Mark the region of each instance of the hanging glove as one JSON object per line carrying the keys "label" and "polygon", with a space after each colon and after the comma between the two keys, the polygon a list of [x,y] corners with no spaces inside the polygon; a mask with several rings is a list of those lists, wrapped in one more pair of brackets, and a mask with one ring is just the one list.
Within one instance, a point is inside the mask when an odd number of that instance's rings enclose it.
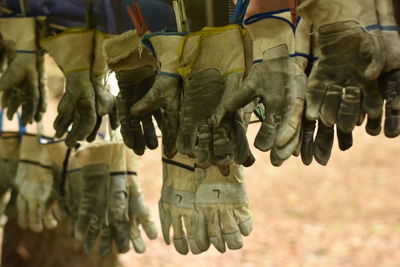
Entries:
{"label": "hanging glove", "polygon": [[159,109],[154,109],[154,112],[141,116],[135,116],[130,113],[131,106],[141,99],[148,91],[154,83],[156,61],[145,48],[141,51],[140,42],[140,38],[136,31],[130,30],[118,36],[109,39],[105,41],[103,46],[105,58],[109,68],[115,72],[120,91],[117,97],[117,105],[118,117],[121,124],[121,132],[125,144],[137,154],[142,156],[146,146],[150,149],[155,149],[158,145],[157,137],[152,119],[153,115],[159,124],[161,121],[161,113]]}
{"label": "hanging glove", "polygon": [[252,232],[252,218],[248,206],[248,201],[245,188],[244,180],[243,167],[232,162],[231,170],[231,174],[227,177],[220,174],[215,166],[204,169],[196,168],[196,178],[200,183],[196,191],[195,198],[195,206],[206,219],[209,240],[215,247],[218,251],[222,252],[226,251],[225,242],[229,249],[239,249],[243,247],[242,235],[247,236]]}
{"label": "hanging glove", "polygon": [[143,41],[153,52],[156,57],[159,64],[159,71],[154,83],[146,95],[133,105],[130,112],[135,116],[143,116],[161,108],[162,110],[162,119],[161,128],[163,139],[164,155],[170,159],[177,153],[176,142],[179,126],[179,113],[181,93],[181,79],[177,72],[178,62],[178,48],[180,43],[184,37],[184,33],[154,33],[143,36]]}
{"label": "hanging glove", "polygon": [[103,116],[107,115],[109,116],[110,126],[112,130],[115,130],[119,124],[117,116],[116,103],[114,95],[110,91],[110,86],[106,84],[106,80],[107,66],[105,59],[103,55],[103,44],[107,38],[110,38],[106,34],[99,31],[95,31],[94,52],[94,57],[92,65],[91,76],[91,80],[93,84],[95,95],[96,110],[97,114],[97,119],[95,127],[91,134],[87,139],[89,142],[93,141],[96,137],[97,132],[100,128]]}
{"label": "hanging glove", "polygon": [[[254,158],[249,149],[246,136],[242,110],[236,111],[226,114],[219,125],[213,128],[208,125],[208,118],[213,114],[224,95],[229,95],[238,90],[245,70],[245,58],[242,34],[239,25],[230,25],[225,27],[213,28],[206,28],[199,32],[187,35],[182,46],[182,50],[179,72],[185,79],[184,95],[181,107],[180,126],[177,142],[177,148],[180,153],[187,155],[193,155],[196,159],[196,167],[206,168],[213,164],[217,165],[225,175],[229,174],[229,163],[234,160],[241,164],[249,166],[254,162]],[[204,109],[204,103],[207,103],[207,109]]]}
{"label": "hanging glove", "polygon": [[13,187],[17,169],[19,152],[20,144],[20,137],[19,133],[9,132],[2,132],[0,136],[0,171],[3,173],[0,177],[0,226],[3,227],[8,219],[6,212],[7,206],[11,196],[11,191]]}
{"label": "hanging glove", "polygon": [[[384,132],[387,137],[393,138],[400,135],[400,47],[400,42],[399,29],[396,23],[394,13],[393,1],[389,0],[381,0],[377,2],[377,9],[379,18],[379,22],[384,45],[384,51],[386,55],[387,61],[383,72],[379,78],[379,86],[383,96],[386,101],[385,106],[385,115]],[[378,122],[380,126],[380,121]]]}
{"label": "hanging glove", "polygon": [[54,199],[52,196],[53,192],[54,179],[53,172],[52,159],[45,146],[40,143],[37,136],[33,135],[24,135],[22,138],[17,171],[15,183],[18,189],[17,205],[18,219],[18,225],[24,229],[29,227],[33,232],[41,232],[43,228],[52,229],[57,226],[57,221],[53,213],[54,211],[52,206]]}
{"label": "hanging glove", "polygon": [[82,169],[83,177],[83,190],[77,218],[74,229],[76,238],[80,240],[84,240],[84,248],[86,252],[91,252],[96,243],[97,238],[99,235],[99,255],[104,256],[110,253],[114,242],[119,253],[123,253],[129,251],[129,225],[127,217],[128,199],[128,195],[126,179],[125,171],[126,165],[124,147],[122,143],[116,142],[96,142],[87,146],[77,152],[77,158]]}
{"label": "hanging glove", "polygon": [[132,153],[133,152],[125,148],[126,160],[126,170],[128,187],[129,201],[129,208],[130,230],[130,238],[134,248],[137,253],[142,253],[145,251],[146,247],[141,235],[139,228],[140,224],[149,239],[153,240],[157,238],[157,230],[155,225],[151,217],[149,209],[147,205],[144,200],[144,196],[137,173],[137,168],[139,157]]}
{"label": "hanging glove", "polygon": [[318,1],[310,0],[301,4],[298,9],[302,18],[310,21],[316,30],[316,45],[319,55],[319,60],[314,66],[308,81],[306,95],[307,104],[306,117],[311,120],[320,119],[326,126],[333,127],[335,123],[343,133],[350,133],[356,125],[361,113],[360,104],[371,120],[381,117],[383,101],[375,82],[384,65],[384,56],[382,52],[382,44],[379,34],[366,32],[364,28],[368,25],[377,24],[377,18],[375,10],[375,1],[371,0],[366,1],[354,0],[345,2],[341,1]]}
{"label": "hanging glove", "polygon": [[205,220],[204,216],[195,209],[195,195],[197,184],[194,169],[194,160],[178,153],[172,160],[163,157],[163,185],[161,194],[161,198],[159,202],[159,212],[163,236],[166,243],[170,245],[170,228],[173,227],[173,242],[176,250],[180,253],[185,255],[190,250],[194,254],[198,254],[208,249],[210,244],[208,240]]}
{"label": "hanging glove", "polygon": [[62,33],[42,40],[41,44],[52,57],[63,72],[66,77],[66,87],[65,92],[58,106],[58,115],[53,125],[56,131],[56,137],[59,138],[63,136],[72,123],[72,127],[66,138],[66,143],[68,147],[74,147],[77,143],[77,141],[81,141],[89,137],[95,127],[97,116],[95,102],[95,94],[93,85],[91,81],[91,67],[93,52],[93,46],[94,34],[93,30],[78,28],[73,28]]}
{"label": "hanging glove", "polygon": [[[10,121],[21,105],[22,107],[22,124],[25,125],[34,121],[40,121],[46,108],[46,99],[47,95],[45,85],[43,82],[44,73],[43,68],[43,53],[38,49],[36,37],[36,23],[35,18],[2,18],[0,22],[0,30],[5,40],[10,40],[6,43],[7,49],[8,66],[0,79],[0,91],[4,92],[2,99],[2,105],[3,109],[7,109],[7,116]],[[11,45],[10,41],[14,42]]]}
{"label": "hanging glove", "polygon": [[64,189],[65,191],[65,201],[66,207],[68,212],[72,218],[72,221],[75,221],[78,215],[79,205],[81,200],[83,187],[83,178],[82,171],[77,160],[76,155],[76,151],[74,150],[69,154],[68,164],[66,173]]}

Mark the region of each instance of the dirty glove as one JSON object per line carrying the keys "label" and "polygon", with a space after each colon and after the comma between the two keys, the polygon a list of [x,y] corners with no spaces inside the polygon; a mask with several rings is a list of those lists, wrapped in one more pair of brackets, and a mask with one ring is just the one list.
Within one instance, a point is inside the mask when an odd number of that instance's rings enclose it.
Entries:
{"label": "dirty glove", "polygon": [[18,217],[17,221],[19,226],[24,229],[29,227],[33,232],[41,232],[43,228],[52,229],[57,226],[57,221],[53,214],[53,207],[52,205],[54,201],[53,196],[54,176],[52,163],[52,159],[45,146],[40,143],[36,135],[24,135],[22,138],[17,171],[15,183],[18,189],[17,206]]}
{"label": "dirty glove", "polygon": [[[225,27],[213,28],[206,28],[201,31],[186,36],[183,45],[179,71],[185,79],[184,95],[181,107],[180,126],[177,142],[177,148],[180,153],[196,157],[196,167],[207,168],[212,164],[217,165],[224,174],[229,175],[229,163],[234,160],[241,164],[249,166],[254,162],[254,158],[249,149],[245,132],[246,128],[243,122],[243,110],[235,111],[228,114],[223,114],[224,117],[219,125],[213,128],[208,125],[208,118],[213,114],[224,95],[228,96],[234,92],[239,90],[239,86],[245,71],[245,58],[242,34],[239,25],[230,25]],[[207,109],[204,109],[204,103],[207,103]],[[220,51],[230,51],[225,53]]]}
{"label": "dirty glove", "polygon": [[67,167],[64,188],[64,192],[65,204],[68,212],[72,218],[73,221],[75,221],[78,214],[79,206],[81,199],[83,187],[83,178],[82,171],[77,160],[76,155],[76,151],[71,151],[68,161],[68,165]]}
{"label": "dirty glove", "polygon": [[205,220],[204,216],[195,209],[195,194],[197,185],[194,168],[194,160],[178,153],[172,160],[163,157],[163,184],[161,196],[159,203],[159,212],[163,236],[166,243],[170,245],[170,228],[173,227],[173,242],[176,250],[182,254],[187,254],[189,250],[194,254],[198,254],[208,249],[210,244],[208,240]]}
{"label": "dirty glove", "polygon": [[41,44],[53,58],[66,77],[66,87],[65,92],[58,106],[58,115],[53,125],[56,131],[56,137],[59,138],[63,136],[72,123],[72,127],[66,138],[66,143],[68,147],[74,147],[77,143],[77,141],[81,141],[89,137],[95,127],[97,115],[96,110],[94,88],[91,81],[91,75],[90,71],[92,62],[94,33],[92,30],[80,29],[70,29],[62,33],[42,40]]}
{"label": "dirty glove", "polygon": [[178,62],[178,48],[184,37],[182,33],[156,33],[145,35],[143,38],[145,44],[154,52],[160,67],[158,74],[153,85],[146,95],[131,108],[132,115],[141,116],[162,108],[162,119],[161,128],[163,139],[164,155],[170,159],[177,153],[176,144],[179,126],[179,114],[181,87],[181,79],[177,72]]}
{"label": "dirty glove", "polygon": [[[223,98],[222,102],[217,111],[212,118],[214,125],[218,125],[222,118],[222,115],[229,111],[232,112],[245,105],[258,97],[265,107],[265,118],[255,140],[254,145],[259,149],[263,151],[267,151],[272,149],[271,160],[274,165],[278,166],[293,153],[298,143],[298,139],[293,137],[299,133],[299,125],[291,125],[291,118],[295,108],[296,95],[295,68],[294,58],[289,57],[289,53],[294,53],[294,39],[293,26],[290,22],[291,16],[290,12],[284,11],[271,16],[266,13],[261,14],[250,17],[245,21],[245,27],[249,32],[253,40],[253,60],[254,64],[250,72],[238,91],[234,92],[228,96]],[[290,132],[292,134],[281,134],[283,130],[287,130],[293,128]],[[278,162],[273,159],[278,158]]]}
{"label": "dirty glove", "polygon": [[118,117],[121,124],[121,132],[125,144],[137,154],[142,155],[146,147],[153,149],[157,148],[158,144],[155,128],[153,124],[152,116],[154,116],[157,122],[161,122],[161,110],[155,109],[153,113],[142,116],[135,116],[130,113],[130,108],[145,95],[154,83],[156,61],[150,54],[147,49],[140,51],[140,38],[136,31],[128,31],[120,35],[109,39],[104,42],[104,55],[109,68],[115,72],[120,91],[117,97],[117,107]]}
{"label": "dirty glove", "polygon": [[119,253],[123,253],[129,251],[129,226],[127,217],[128,197],[126,175],[123,174],[126,167],[124,145],[118,142],[103,142],[89,144],[77,152],[77,158],[82,169],[83,177],[83,190],[77,218],[74,229],[75,237],[80,240],[84,240],[84,248],[86,252],[90,252],[96,243],[97,238],[99,235],[99,255],[104,256],[110,253],[114,242]]}
{"label": "dirty glove", "polygon": [[375,82],[372,82],[379,76],[384,64],[384,59],[381,40],[378,33],[368,33],[364,27],[368,25],[377,24],[377,18],[375,10],[375,1],[371,0],[365,1],[357,0],[345,1],[318,1],[310,0],[301,4],[298,9],[302,18],[310,21],[316,30],[316,45],[320,59],[314,66],[308,81],[306,95],[307,106],[306,113],[307,119],[314,120],[320,119],[327,127],[333,127],[335,123],[343,133],[350,133],[356,125],[361,113],[360,104],[371,120],[381,117],[383,101]]}
{"label": "dirty glove", "polygon": [[110,91],[110,86],[106,84],[106,80],[107,66],[105,59],[103,55],[103,44],[107,38],[110,38],[106,34],[99,31],[95,31],[94,52],[94,57],[92,65],[91,74],[91,79],[94,87],[97,119],[95,127],[91,134],[87,139],[89,142],[93,141],[96,137],[97,132],[100,128],[103,116],[108,115],[110,123],[110,129],[115,130],[119,124],[117,116],[116,103],[114,95]]}
{"label": "dirty glove", "polygon": [[22,108],[22,124],[25,125],[34,121],[40,121],[46,107],[45,97],[47,96],[42,79],[44,73],[41,69],[43,66],[43,53],[38,51],[36,36],[36,23],[35,18],[2,18],[0,22],[0,30],[5,40],[9,40],[13,42],[14,47],[10,47],[10,43],[8,43],[7,55],[8,59],[8,65],[6,69],[3,73],[0,79],[0,91],[4,92],[2,99],[2,105],[3,109],[7,109],[7,116],[10,121],[20,105]]}
{"label": "dirty glove", "polygon": [[198,211],[205,216],[209,241],[219,251],[224,253],[226,249],[225,242],[229,249],[240,249],[243,245],[242,235],[247,236],[252,232],[252,218],[248,206],[248,201],[245,188],[244,180],[243,167],[232,162],[231,170],[231,174],[227,177],[220,174],[215,165],[205,169],[196,168],[196,178],[200,184],[196,190],[195,199],[195,206]]}
{"label": "dirty glove", "polygon": [[157,230],[155,225],[151,217],[149,209],[147,205],[144,200],[144,196],[137,173],[137,168],[139,157],[133,153],[129,150],[125,148],[126,158],[126,170],[128,187],[129,201],[129,206],[130,234],[130,238],[134,248],[137,253],[142,253],[145,251],[146,247],[141,235],[139,228],[140,224],[148,238],[154,240],[157,236]]}
{"label": "dirty glove", "polygon": [[379,22],[384,45],[384,53],[385,51],[387,61],[383,72],[379,78],[379,85],[383,96],[386,101],[385,106],[385,115],[384,132],[387,137],[393,138],[400,135],[400,42],[399,29],[396,23],[394,14],[393,1],[389,0],[381,0],[377,2],[377,9],[379,18]]}

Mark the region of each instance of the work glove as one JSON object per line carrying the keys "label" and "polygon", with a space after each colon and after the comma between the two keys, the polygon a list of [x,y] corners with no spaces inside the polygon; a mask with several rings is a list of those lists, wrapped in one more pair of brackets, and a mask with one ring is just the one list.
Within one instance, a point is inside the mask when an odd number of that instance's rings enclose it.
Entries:
{"label": "work glove", "polygon": [[155,225],[151,217],[149,209],[147,205],[144,200],[143,192],[138,178],[137,169],[139,158],[138,156],[134,154],[129,150],[125,148],[126,160],[126,171],[128,187],[129,201],[129,206],[130,234],[130,239],[136,252],[139,253],[143,253],[146,248],[145,244],[141,236],[139,226],[140,224],[149,239],[153,240],[157,238],[157,230]]}
{"label": "work glove", "polygon": [[[237,25],[230,25],[225,27],[213,28],[206,28],[201,31],[186,36],[183,44],[179,72],[185,79],[185,84],[183,100],[181,105],[180,128],[177,141],[177,148],[180,153],[196,157],[196,167],[207,168],[213,164],[218,166],[225,175],[229,175],[229,165],[232,161],[249,166],[253,164],[255,160],[250,151],[245,133],[247,126],[243,124],[243,109],[226,114],[218,126],[212,127],[208,125],[208,118],[213,114],[224,95],[228,96],[239,90],[239,86],[245,71],[245,56],[241,28]],[[204,109],[204,103],[207,103],[207,109]]]}
{"label": "work glove", "polygon": [[72,217],[72,221],[75,221],[78,215],[79,205],[81,200],[83,187],[83,178],[82,171],[77,160],[76,154],[77,152],[76,150],[72,150],[69,155],[67,169],[65,175],[65,181],[63,189],[64,190],[63,194],[64,194],[65,203],[68,214]]}
{"label": "work glove", "polygon": [[4,91],[1,103],[4,110],[7,109],[7,117],[11,120],[13,116],[17,111],[20,106],[22,106],[22,124],[25,125],[34,121],[40,121],[47,106],[47,90],[45,82],[44,61],[43,51],[40,51],[37,44],[37,24],[35,18],[2,18],[0,24],[0,29],[5,41],[5,50],[7,61],[7,66],[0,79],[0,91]]}
{"label": "work glove", "polygon": [[65,92],[58,106],[58,115],[53,125],[56,132],[56,137],[60,139],[66,132],[72,123],[72,127],[66,138],[66,143],[68,147],[74,147],[78,142],[87,139],[95,128],[97,116],[96,109],[96,100],[94,88],[91,79],[91,64],[92,64],[94,32],[93,30],[78,28],[72,28],[60,34],[52,36],[42,40],[41,44],[52,57],[63,72],[66,78],[66,85]]}
{"label": "work glove", "polygon": [[129,224],[127,216],[128,206],[128,194],[125,170],[126,166],[124,146],[121,142],[107,142],[106,141],[89,144],[77,152],[77,159],[82,169],[83,177],[83,187],[80,205],[74,229],[75,237],[79,240],[84,241],[84,251],[91,252],[99,236],[99,254],[104,257],[111,252],[114,241],[119,254],[129,251]]}
{"label": "work glove", "polygon": [[153,116],[159,124],[161,121],[161,111],[157,109],[150,113],[145,115],[136,116],[131,114],[130,108],[146,94],[153,85],[156,73],[155,70],[156,62],[154,58],[147,49],[141,50],[140,39],[139,35],[134,31],[130,30],[118,36],[109,39],[105,41],[103,46],[105,58],[109,68],[115,72],[120,91],[117,97],[117,111],[119,120],[121,124],[121,133],[125,144],[137,154],[142,155],[146,147],[153,149],[157,148],[158,144],[156,133],[152,118]]}
{"label": "work glove", "polygon": [[303,19],[310,21],[315,29],[316,45],[319,56],[318,62],[314,65],[307,84],[306,99],[307,103],[306,116],[309,120],[321,120],[324,125],[331,127],[337,124],[338,129],[345,133],[350,133],[356,125],[363,111],[367,113],[370,120],[378,119],[382,113],[383,100],[375,81],[380,73],[384,65],[384,59],[382,41],[378,33],[370,33],[365,30],[366,25],[377,24],[377,18],[375,10],[375,1],[371,0],[366,1],[354,0],[345,2],[341,1],[327,1],[306,1],[299,6],[298,10]]}
{"label": "work glove", "polygon": [[189,250],[194,254],[198,254],[208,249],[210,244],[208,239],[206,225],[205,217],[195,209],[195,199],[197,184],[194,167],[194,160],[178,153],[171,159],[163,158],[163,185],[161,194],[161,198],[159,202],[159,212],[163,236],[166,243],[170,245],[170,231],[171,225],[173,230],[173,243],[176,250],[181,254],[187,254]]}
{"label": "work glove", "polygon": [[115,130],[119,125],[117,114],[116,103],[114,95],[110,91],[110,87],[106,81],[106,75],[108,68],[105,59],[103,55],[103,45],[106,39],[110,37],[105,34],[99,31],[95,31],[94,50],[94,55],[91,72],[91,80],[94,88],[97,119],[94,129],[90,135],[87,140],[91,142],[96,139],[97,132],[100,128],[103,116],[108,115],[111,129]]}
{"label": "work glove", "polygon": [[160,109],[162,110],[162,123],[159,124],[163,138],[164,155],[168,158],[172,158],[177,152],[176,143],[179,127],[179,113],[181,94],[181,79],[177,72],[179,52],[178,54],[178,48],[184,37],[184,33],[154,33],[143,36],[143,41],[153,52],[159,64],[159,69],[153,85],[145,96],[135,103],[131,109],[131,113],[135,116],[142,116]]}
{"label": "work glove", "polygon": [[[382,39],[383,37],[384,50],[387,59],[385,67],[379,79],[379,86],[383,96],[386,101],[385,106],[385,113],[384,132],[387,137],[392,138],[396,137],[400,135],[400,47],[400,42],[399,29],[396,23],[394,12],[393,1],[389,0],[381,0],[377,2],[377,8]],[[376,122],[380,125],[380,121]]]}
{"label": "work glove", "polygon": [[232,93],[223,98],[221,103],[212,118],[213,125],[219,125],[223,115],[227,112],[232,112],[252,101],[258,97],[265,108],[265,118],[255,140],[254,145],[262,151],[272,150],[271,157],[272,164],[278,166],[293,153],[298,144],[299,129],[300,125],[291,125],[292,117],[295,113],[297,90],[295,78],[296,73],[294,59],[289,56],[289,53],[294,53],[294,39],[293,26],[290,22],[291,16],[290,12],[287,11],[278,12],[273,16],[268,16],[268,13],[260,14],[250,17],[245,20],[245,27],[249,32],[253,40],[253,62],[255,63],[238,91]]}
{"label": "work glove", "polygon": [[24,229],[28,228],[35,232],[41,232],[43,228],[52,229],[57,226],[57,221],[55,216],[56,212],[54,204],[54,183],[53,160],[45,145],[41,144],[36,135],[23,135],[20,148],[19,161],[16,175],[15,184],[18,188],[17,205],[18,218],[17,221],[19,226]]}
{"label": "work glove", "polygon": [[19,152],[20,146],[20,134],[16,132],[2,132],[0,136],[0,169],[1,173],[0,178],[0,226],[3,227],[6,223],[8,219],[6,214],[7,208],[11,195],[11,191],[13,188],[15,178],[17,169]]}
{"label": "work glove", "polygon": [[248,206],[248,201],[245,188],[243,166],[232,163],[230,176],[223,176],[214,165],[206,169],[196,168],[195,174],[197,179],[200,183],[197,188],[195,195],[195,207],[206,219],[207,230],[210,243],[220,252],[226,252],[226,246],[230,249],[240,249],[243,245],[242,235],[247,236],[252,232],[252,218]]}

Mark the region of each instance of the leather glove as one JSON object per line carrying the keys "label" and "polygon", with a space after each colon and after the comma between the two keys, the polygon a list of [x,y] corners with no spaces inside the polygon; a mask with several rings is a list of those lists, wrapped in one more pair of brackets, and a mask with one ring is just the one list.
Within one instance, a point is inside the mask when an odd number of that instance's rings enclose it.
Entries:
{"label": "leather glove", "polygon": [[[273,164],[278,166],[294,152],[299,140],[291,136],[299,133],[299,125],[290,125],[291,122],[290,117],[294,113],[296,97],[295,66],[294,59],[290,58],[289,53],[294,53],[294,35],[292,26],[290,22],[291,17],[290,12],[282,11],[271,17],[267,13],[256,15],[245,20],[245,27],[249,32],[253,40],[253,58],[255,63],[249,73],[239,90],[230,94],[223,98],[217,110],[212,117],[212,121],[214,125],[219,125],[223,115],[227,112],[232,112],[258,98],[259,98],[265,107],[265,118],[255,140],[254,145],[259,149],[263,151],[267,151],[272,149],[271,158]],[[291,135],[285,134],[281,134],[283,129],[286,130],[291,127],[295,129]],[[274,158],[278,158],[279,162],[275,161]]]}
{"label": "leather glove", "polygon": [[65,202],[67,210],[71,217],[74,222],[78,215],[79,205],[81,200],[83,187],[83,178],[82,171],[77,160],[76,155],[76,151],[71,151],[69,156],[64,188],[65,192]]}
{"label": "leather glove", "polygon": [[99,255],[104,256],[110,253],[114,242],[119,253],[123,253],[129,251],[129,224],[127,216],[128,200],[128,195],[125,171],[126,165],[124,147],[122,143],[116,142],[95,142],[82,149],[77,152],[77,158],[82,169],[83,177],[83,186],[82,195],[77,218],[74,229],[75,237],[80,240],[84,240],[84,248],[86,252],[90,252],[94,246],[99,235]]}
{"label": "leather glove", "polygon": [[226,249],[225,242],[229,249],[239,249],[243,247],[242,235],[247,236],[252,232],[252,218],[248,206],[248,201],[245,188],[244,180],[243,167],[232,162],[231,170],[231,174],[227,177],[220,174],[215,166],[204,169],[196,168],[196,178],[200,183],[196,191],[195,198],[195,206],[206,219],[207,230],[210,243],[214,245],[217,250],[224,253]]}
{"label": "leather glove", "polygon": [[120,35],[109,39],[104,42],[104,54],[108,65],[116,74],[120,91],[117,97],[117,107],[118,117],[121,124],[121,132],[125,144],[137,154],[142,155],[146,147],[153,149],[157,148],[158,144],[155,128],[153,124],[152,115],[158,123],[161,123],[161,111],[157,109],[145,115],[131,115],[130,108],[144,96],[149,90],[153,86],[156,74],[154,69],[156,65],[156,61],[146,49],[140,52],[140,38],[135,31],[128,31]]}
{"label": "leather glove", "polygon": [[22,107],[22,124],[25,125],[34,121],[40,121],[45,110],[47,101],[47,92],[44,81],[44,75],[43,64],[44,60],[42,51],[39,51],[37,44],[36,23],[35,18],[1,18],[0,29],[5,40],[10,40],[6,43],[7,49],[8,66],[0,79],[0,91],[4,91],[2,99],[2,105],[3,109],[7,109],[7,117],[11,120],[13,116],[21,105]]}
{"label": "leather glove", "polygon": [[154,33],[143,36],[143,41],[154,53],[160,66],[158,74],[153,85],[148,92],[142,99],[133,105],[130,112],[135,116],[140,116],[148,114],[161,108],[162,112],[162,118],[161,128],[163,139],[164,155],[170,159],[177,153],[176,144],[179,126],[179,113],[181,93],[181,79],[177,72],[178,62],[178,48],[184,37],[182,33]]}
{"label": "leather glove", "polygon": [[17,169],[19,152],[20,146],[20,134],[16,132],[2,132],[0,136],[0,169],[2,173],[0,177],[0,226],[4,226],[7,222],[8,218],[6,214],[7,206],[9,202],[11,195],[11,191],[13,187]]}
{"label": "leather glove", "polygon": [[345,2],[341,1],[306,1],[299,6],[298,10],[303,19],[310,21],[316,30],[316,45],[320,59],[314,66],[308,81],[306,95],[307,104],[306,115],[307,119],[314,120],[320,119],[327,127],[333,127],[335,123],[342,132],[349,133],[353,130],[361,114],[360,104],[371,120],[381,117],[383,101],[375,82],[384,65],[384,57],[382,53],[382,42],[378,34],[368,32],[363,28],[368,25],[377,24],[377,18],[375,10],[375,1],[371,0],[366,1],[354,0]]}
{"label": "leather glove", "polygon": [[72,127],[66,138],[66,143],[68,147],[74,147],[77,143],[77,141],[81,141],[89,137],[95,127],[97,116],[96,109],[94,88],[91,79],[91,68],[93,52],[93,47],[94,34],[93,30],[80,29],[70,29],[62,33],[42,40],[41,44],[52,57],[63,72],[66,78],[66,85],[65,92],[58,106],[58,115],[53,125],[56,131],[56,137],[59,138],[63,136],[72,123]]}
{"label": "leather glove", "polygon": [[110,91],[110,86],[106,84],[106,80],[107,66],[105,59],[103,55],[103,45],[106,39],[110,37],[105,34],[99,31],[95,31],[94,52],[94,57],[92,65],[91,74],[91,80],[93,84],[95,95],[95,99],[97,118],[96,124],[94,129],[90,135],[87,140],[91,142],[96,139],[97,132],[101,125],[102,117],[108,115],[111,129],[115,130],[119,125],[117,114],[115,97]]}
{"label": "leather glove", "polygon": [[45,146],[40,143],[36,135],[24,135],[22,138],[19,159],[15,183],[18,189],[17,205],[18,217],[17,221],[19,226],[24,229],[28,228],[35,232],[41,232],[43,228],[52,229],[57,226],[57,221],[53,214],[54,194],[53,190],[54,182],[54,177],[52,159]]}
{"label": "leather glove", "polygon": [[166,243],[170,245],[170,228],[173,227],[173,242],[176,250],[181,254],[187,254],[189,250],[194,254],[198,254],[208,249],[210,244],[208,240],[207,234],[205,217],[195,209],[195,193],[197,188],[197,184],[194,168],[194,160],[177,153],[173,159],[163,158],[163,185],[161,194],[161,198],[159,202],[159,212],[163,236]]}
{"label": "leather glove", "polygon": [[377,8],[382,38],[383,38],[384,50],[387,59],[385,67],[379,79],[379,86],[383,96],[386,101],[385,106],[385,113],[384,132],[387,137],[393,138],[400,135],[400,47],[400,42],[399,29],[396,23],[394,12],[393,1],[389,0],[381,0],[377,2]]}
{"label": "leather glove", "polygon": [[157,230],[155,225],[151,217],[149,209],[147,205],[144,200],[144,196],[137,173],[137,167],[139,159],[137,155],[133,154],[131,150],[125,149],[126,159],[126,170],[128,187],[129,201],[129,213],[128,211],[130,222],[130,239],[136,252],[138,253],[142,253],[145,251],[146,247],[140,233],[139,226],[140,224],[149,239],[153,240],[157,238]]}
{"label": "leather glove", "polygon": [[[220,125],[213,128],[208,125],[208,118],[213,114],[224,95],[229,95],[238,90],[245,71],[246,66],[242,34],[239,25],[230,25],[225,27],[213,28],[206,28],[199,32],[187,35],[183,45],[179,72],[185,79],[184,95],[181,107],[180,126],[177,142],[177,148],[180,153],[187,155],[195,155],[197,167],[206,168],[213,164],[218,166],[225,175],[229,175],[229,163],[234,160],[239,164],[252,165],[255,160],[250,151],[245,133],[246,129],[243,120],[243,110],[235,111],[224,115]],[[207,110],[204,109],[204,103],[207,103]],[[221,51],[229,51],[222,54]]]}

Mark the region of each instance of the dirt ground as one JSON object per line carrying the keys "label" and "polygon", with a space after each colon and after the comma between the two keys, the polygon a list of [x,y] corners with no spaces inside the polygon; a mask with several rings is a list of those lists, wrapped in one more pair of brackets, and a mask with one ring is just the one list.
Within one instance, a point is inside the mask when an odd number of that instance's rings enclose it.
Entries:
{"label": "dirt ground", "polygon": [[[308,167],[304,166],[299,158],[292,158],[279,168],[273,167],[269,162],[269,154],[253,149],[258,162],[246,170],[247,186],[251,209],[254,217],[254,229],[251,235],[245,239],[244,249],[221,254],[213,248],[203,254],[182,256],[174,250],[173,245],[167,246],[162,239],[160,228],[158,239],[154,241],[147,241],[147,251],[142,256],[132,251],[120,257],[124,266],[204,266],[212,267],[217,266],[328,267],[395,267],[400,265],[400,139],[388,139],[381,135],[377,137],[368,136],[361,126],[355,132],[353,148],[346,152],[342,152],[335,148],[328,166],[324,167],[314,162]],[[158,225],[158,212],[157,205],[162,181],[161,174],[160,150],[147,151],[141,160],[139,173],[147,199]],[[252,125],[249,130],[249,141],[253,141],[259,125]]]}

